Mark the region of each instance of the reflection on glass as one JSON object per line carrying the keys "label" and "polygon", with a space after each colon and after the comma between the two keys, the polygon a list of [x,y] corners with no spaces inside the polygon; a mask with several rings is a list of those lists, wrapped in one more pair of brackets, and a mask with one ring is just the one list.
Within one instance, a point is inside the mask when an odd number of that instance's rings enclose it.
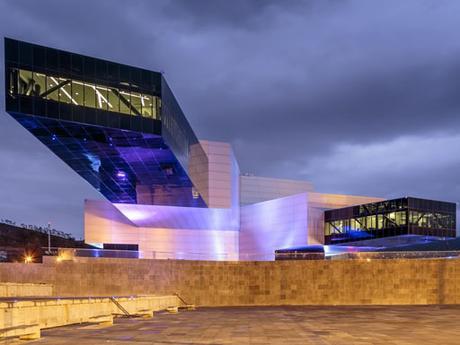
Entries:
{"label": "reflection on glass", "polygon": [[59,102],[100,109],[150,118],[158,118],[160,103],[160,99],[155,96],[131,91],[127,91],[96,84],[47,75],[26,70],[21,70],[11,69],[11,81],[10,92],[14,92],[14,88],[17,84],[17,92],[22,95],[40,97]]}
{"label": "reflection on glass", "polygon": [[426,212],[411,211],[409,214],[409,220],[410,224],[418,227],[427,228],[452,229],[456,228],[455,227],[454,215],[447,214]]}
{"label": "reflection on glass", "polygon": [[16,92],[18,92],[14,89],[17,88],[18,84],[17,86],[16,80],[18,80],[18,70],[16,69],[12,69],[10,70],[9,87],[9,93],[13,95]]}

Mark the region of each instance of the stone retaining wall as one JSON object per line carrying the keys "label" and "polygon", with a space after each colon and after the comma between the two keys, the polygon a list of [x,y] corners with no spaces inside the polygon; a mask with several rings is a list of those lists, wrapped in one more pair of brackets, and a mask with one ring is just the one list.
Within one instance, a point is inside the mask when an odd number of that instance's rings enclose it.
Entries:
{"label": "stone retaining wall", "polygon": [[53,286],[50,284],[38,283],[18,283],[0,282],[0,297],[28,297],[32,296],[36,297],[53,296]]}
{"label": "stone retaining wall", "polygon": [[54,258],[45,258],[45,264],[0,264],[0,281],[13,281],[50,283],[54,285],[56,296],[97,296],[143,294],[170,294],[177,292],[188,302],[200,306],[278,305],[356,305],[369,304],[378,305],[401,304],[460,304],[460,259],[404,259],[382,260],[292,261],[266,262],[217,262],[195,261],[78,258],[74,261],[56,263]]}

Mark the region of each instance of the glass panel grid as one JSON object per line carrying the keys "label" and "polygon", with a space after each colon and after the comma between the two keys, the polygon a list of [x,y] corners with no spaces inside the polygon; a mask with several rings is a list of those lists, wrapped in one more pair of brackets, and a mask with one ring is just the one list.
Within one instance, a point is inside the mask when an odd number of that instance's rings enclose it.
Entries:
{"label": "glass panel grid", "polygon": [[455,204],[445,202],[411,198],[397,199],[327,211],[325,213],[325,243],[332,243],[338,241],[335,243],[355,241],[361,239],[366,239],[407,234],[415,234],[445,237],[455,233],[456,223]]}
{"label": "glass panel grid", "polygon": [[[57,76],[46,75],[42,73],[38,73],[23,69],[19,69],[17,73],[10,72],[11,79],[17,77],[17,93],[20,95],[38,97],[63,103],[99,109],[120,113],[144,117],[152,119],[158,119],[158,108],[160,103],[158,97],[152,95],[129,91],[107,86],[70,79]],[[13,93],[15,88],[11,85],[9,93]]]}

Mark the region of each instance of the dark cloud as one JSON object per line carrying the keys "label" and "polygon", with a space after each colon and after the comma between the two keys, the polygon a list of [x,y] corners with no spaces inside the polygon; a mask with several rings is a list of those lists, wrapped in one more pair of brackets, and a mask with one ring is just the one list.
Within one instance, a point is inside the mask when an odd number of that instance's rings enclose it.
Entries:
{"label": "dark cloud", "polygon": [[[200,0],[142,1],[68,1],[46,0],[38,2],[6,0],[0,3],[0,32],[4,35],[164,72],[194,129],[200,138],[227,141],[233,143],[242,171],[264,175],[312,180],[320,191],[362,194],[389,197],[407,194],[460,201],[459,157],[460,103],[460,43],[458,39],[460,3],[453,1],[355,1],[253,1]],[[5,167],[0,173],[1,181],[8,181],[0,192],[0,208],[12,216],[45,222],[49,214],[62,214],[57,224],[73,231],[81,225],[81,199],[98,195],[45,149],[37,149],[35,141],[11,119],[0,117],[0,157]],[[22,192],[26,183],[29,198]],[[12,179],[11,171],[20,171]],[[66,200],[67,208],[58,200]]]}
{"label": "dark cloud", "polygon": [[276,21],[279,12],[309,9],[315,5],[314,0],[309,3],[298,0],[287,0],[282,2],[275,0],[256,0],[248,1],[244,0],[224,1],[194,0],[196,1],[179,0],[166,2],[168,3],[163,8],[163,13],[169,18],[177,21],[183,24],[190,25],[197,30],[206,30],[225,27],[232,30],[260,30],[272,25],[272,22]]}

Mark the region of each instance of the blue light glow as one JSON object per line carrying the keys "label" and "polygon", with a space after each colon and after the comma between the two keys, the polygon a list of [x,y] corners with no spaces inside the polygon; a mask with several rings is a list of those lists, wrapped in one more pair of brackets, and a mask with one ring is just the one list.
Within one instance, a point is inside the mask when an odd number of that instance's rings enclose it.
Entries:
{"label": "blue light glow", "polygon": [[100,159],[96,156],[92,154],[88,153],[86,153],[84,154],[87,159],[90,160],[91,164],[91,169],[95,172],[99,172],[99,169],[101,165],[101,163]]}

